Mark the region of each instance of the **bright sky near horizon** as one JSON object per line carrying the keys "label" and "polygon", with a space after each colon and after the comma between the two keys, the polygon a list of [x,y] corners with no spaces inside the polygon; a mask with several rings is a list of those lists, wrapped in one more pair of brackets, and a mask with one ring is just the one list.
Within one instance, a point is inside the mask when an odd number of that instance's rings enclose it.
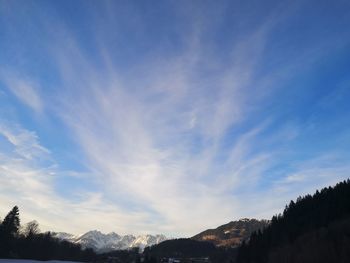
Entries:
{"label": "bright sky near horizon", "polygon": [[0,214],[2,218],[15,205],[19,206],[23,222],[36,219],[44,230],[63,231],[78,234],[92,229],[123,234],[161,233],[171,236],[190,236],[202,231],[243,217],[268,218],[281,211],[289,200],[350,177],[350,1],[64,1],[0,0]]}

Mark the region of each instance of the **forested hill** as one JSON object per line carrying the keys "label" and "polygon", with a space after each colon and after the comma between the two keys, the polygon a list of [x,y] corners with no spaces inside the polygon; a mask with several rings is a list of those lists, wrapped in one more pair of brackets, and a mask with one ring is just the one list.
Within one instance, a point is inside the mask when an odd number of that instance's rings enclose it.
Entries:
{"label": "forested hill", "polygon": [[331,187],[325,188],[320,191],[316,191],[315,195],[307,195],[303,197],[299,197],[296,202],[292,201],[287,205],[282,214],[273,217],[270,225],[266,227],[263,231],[254,232],[251,236],[247,244],[243,243],[239,249],[237,263],[272,263],[276,262],[283,263],[306,262],[310,263],[335,262],[350,262],[350,181],[349,179]]}
{"label": "forested hill", "polygon": [[269,224],[269,220],[263,220],[249,219],[245,218],[222,225],[214,229],[209,229],[202,232],[191,238],[198,241],[207,241],[221,247],[235,247],[241,244],[243,240],[248,239],[252,232],[256,231],[265,227]]}

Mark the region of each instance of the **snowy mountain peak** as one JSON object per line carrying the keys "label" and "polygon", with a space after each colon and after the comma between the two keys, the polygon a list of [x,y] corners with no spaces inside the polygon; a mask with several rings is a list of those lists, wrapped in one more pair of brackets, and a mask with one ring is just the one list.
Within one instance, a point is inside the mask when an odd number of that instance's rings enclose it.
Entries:
{"label": "snowy mountain peak", "polygon": [[72,234],[67,233],[63,232],[56,232],[58,233],[53,233],[53,235],[57,238],[61,240],[70,240],[76,238],[74,237],[77,237]]}
{"label": "snowy mountain peak", "polygon": [[166,240],[168,239],[163,235],[141,235],[136,237],[132,235],[127,235],[121,236],[114,232],[112,232],[105,234],[97,230],[93,230],[85,233],[79,236],[75,236],[71,234],[61,232],[54,234],[57,238],[79,244],[84,248],[91,248],[100,253],[106,252],[114,250],[129,249],[134,247],[138,247],[142,250],[146,247],[154,245]]}

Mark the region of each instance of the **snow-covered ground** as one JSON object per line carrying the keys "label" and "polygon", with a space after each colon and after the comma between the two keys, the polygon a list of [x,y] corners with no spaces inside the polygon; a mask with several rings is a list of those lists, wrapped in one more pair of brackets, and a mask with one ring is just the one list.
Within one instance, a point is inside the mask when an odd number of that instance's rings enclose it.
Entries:
{"label": "snow-covered ground", "polygon": [[80,262],[64,261],[58,261],[54,260],[48,261],[44,261],[28,260],[12,259],[0,259],[0,263],[41,263],[45,262],[52,263],[78,263]]}

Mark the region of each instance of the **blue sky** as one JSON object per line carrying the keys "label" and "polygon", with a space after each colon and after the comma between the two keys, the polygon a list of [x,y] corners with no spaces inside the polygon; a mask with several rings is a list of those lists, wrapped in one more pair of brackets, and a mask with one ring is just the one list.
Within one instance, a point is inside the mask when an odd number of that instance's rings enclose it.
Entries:
{"label": "blue sky", "polygon": [[123,234],[162,233],[172,236],[191,236],[205,229],[244,217],[268,218],[281,211],[289,200],[349,177],[350,167],[350,30],[350,5],[348,1],[223,1],[0,1],[0,212],[2,216],[16,204],[20,206],[23,222],[36,219],[44,230],[66,231],[77,234],[93,229]]}

